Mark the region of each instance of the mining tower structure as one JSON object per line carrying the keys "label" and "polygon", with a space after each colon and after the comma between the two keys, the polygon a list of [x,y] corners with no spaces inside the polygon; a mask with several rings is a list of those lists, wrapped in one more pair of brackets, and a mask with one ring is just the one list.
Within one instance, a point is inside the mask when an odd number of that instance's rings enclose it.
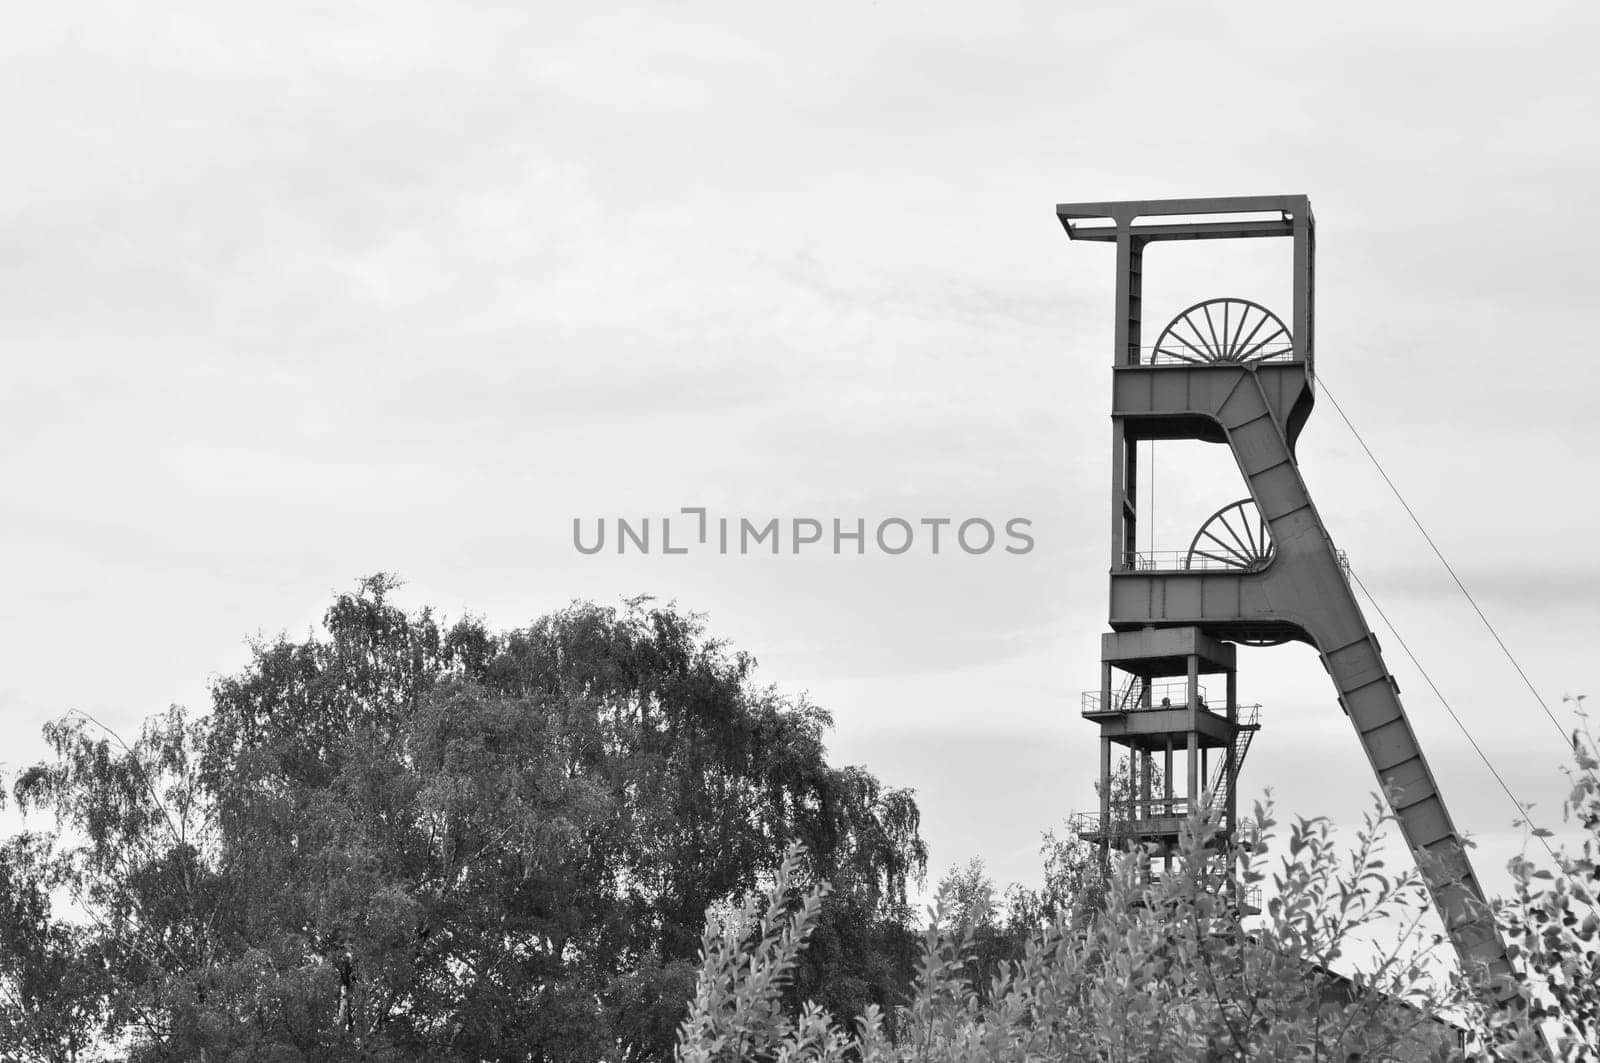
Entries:
{"label": "mining tower structure", "polygon": [[[1084,695],[1083,715],[1100,726],[1100,808],[1076,818],[1080,836],[1137,853],[1146,876],[1158,857],[1169,869],[1181,827],[1203,800],[1213,803],[1222,850],[1252,842],[1251,824],[1237,816],[1238,771],[1260,722],[1259,707],[1241,707],[1237,700],[1236,645],[1266,646],[1296,641],[1314,646],[1377,780],[1384,786],[1408,847],[1424,854],[1422,873],[1464,969],[1508,973],[1506,954],[1457,830],[1400,702],[1399,690],[1353,592],[1342,555],[1334,547],[1296,462],[1295,444],[1313,409],[1315,394],[1315,221],[1305,195],[1063,203],[1056,213],[1071,240],[1109,243],[1115,250],[1109,545],[1109,627],[1102,641],[1100,688]],[[1287,319],[1248,298],[1218,297],[1188,307],[1149,338],[1142,315],[1143,264],[1150,245],[1163,241],[1278,238],[1292,240],[1292,302]],[[1195,533],[1187,551],[1138,551],[1138,442],[1180,439],[1228,446],[1250,494],[1220,507]],[[1113,778],[1113,745],[1128,750],[1129,776]]]}

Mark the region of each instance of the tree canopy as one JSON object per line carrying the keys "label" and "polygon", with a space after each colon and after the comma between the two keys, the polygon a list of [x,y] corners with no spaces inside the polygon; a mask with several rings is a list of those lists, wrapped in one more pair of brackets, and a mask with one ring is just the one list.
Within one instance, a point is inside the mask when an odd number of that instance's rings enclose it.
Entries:
{"label": "tree canopy", "polygon": [[430,611],[406,612],[392,603],[393,579],[378,575],[328,608],[322,636],[257,644],[245,670],[214,682],[212,712],[196,719],[172,708],[127,743],[79,714],[46,727],[52,757],[20,772],[13,789],[21,808],[51,829],[20,833],[1,848],[0,1035],[28,1060],[89,1059],[89,1045],[118,1044],[133,1059],[665,1059],[693,986],[704,912],[766,887],[790,846],[803,845],[811,873],[835,884],[793,989],[850,1015],[873,1003],[889,1008],[915,957],[905,897],[927,862],[912,793],[884,786],[865,769],[828,765],[822,738],[831,721],[821,708],[754,683],[752,659],[709,637],[698,617],[641,600],[614,609],[579,603],[520,629],[495,633],[471,618],[444,627]]}

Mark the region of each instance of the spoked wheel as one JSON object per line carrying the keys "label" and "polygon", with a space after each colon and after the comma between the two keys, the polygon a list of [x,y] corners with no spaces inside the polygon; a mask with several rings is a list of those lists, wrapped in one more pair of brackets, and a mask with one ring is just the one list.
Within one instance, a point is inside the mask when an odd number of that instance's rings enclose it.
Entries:
{"label": "spoked wheel", "polygon": [[1227,505],[1208,518],[1192,540],[1184,565],[1191,569],[1221,568],[1252,572],[1263,568],[1273,559],[1275,548],[1268,527],[1251,498],[1246,498]]}
{"label": "spoked wheel", "polygon": [[1249,363],[1274,358],[1293,357],[1292,337],[1286,325],[1271,311],[1252,301],[1234,298],[1218,298],[1196,304],[1179,314],[1161,333],[1153,350],[1152,361],[1173,360],[1192,364]]}

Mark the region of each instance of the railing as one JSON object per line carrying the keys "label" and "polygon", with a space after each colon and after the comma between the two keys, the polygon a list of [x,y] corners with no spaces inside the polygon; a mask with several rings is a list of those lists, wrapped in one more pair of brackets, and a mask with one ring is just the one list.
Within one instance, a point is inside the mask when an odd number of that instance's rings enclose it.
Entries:
{"label": "railing", "polygon": [[[1113,693],[1110,708],[1102,707],[1102,695],[1100,691],[1089,690],[1081,692],[1081,715],[1092,716],[1108,713],[1129,713],[1147,711],[1161,711],[1188,708],[1187,683],[1160,684],[1152,688],[1151,704],[1145,705],[1137,688]],[[1240,727],[1251,728],[1259,725],[1260,704],[1236,706]],[[1226,704],[1208,704],[1205,687],[1199,686],[1197,692],[1197,708],[1217,716],[1226,715]]]}
{"label": "railing", "polygon": [[1241,565],[1222,561],[1186,550],[1147,550],[1126,552],[1123,557],[1123,569],[1137,571],[1223,571],[1244,572],[1252,570]]}
{"label": "railing", "polygon": [[1260,886],[1247,886],[1241,892],[1241,907],[1244,914],[1259,914],[1263,911],[1262,904],[1262,895]]}
{"label": "railing", "polygon": [[[1074,812],[1068,818],[1069,828],[1079,836],[1094,835],[1113,838],[1152,833],[1174,833],[1172,820],[1187,820],[1190,806],[1187,798],[1169,798],[1153,796],[1148,802],[1143,800],[1114,802],[1109,812],[1098,811]],[[1244,817],[1236,820],[1231,836],[1234,843],[1249,849],[1260,848],[1261,826],[1254,818]],[[1217,835],[1225,837],[1229,834],[1219,827]]]}
{"label": "railing", "polygon": [[[1138,347],[1129,349],[1134,364],[1143,365],[1201,366],[1210,365],[1232,365],[1245,364],[1236,360],[1203,358],[1187,353],[1175,353],[1168,348]],[[1272,344],[1253,354],[1247,360],[1248,364],[1263,362],[1283,362],[1296,360],[1293,344]]]}
{"label": "railing", "polygon": [[[1110,707],[1102,706],[1102,692],[1097,690],[1083,691],[1082,696],[1082,715],[1088,716],[1111,712],[1126,712],[1187,707],[1188,689],[1186,681],[1151,685],[1150,705],[1143,704],[1142,690],[1138,683],[1113,692]],[[1201,685],[1198,689],[1199,707],[1214,712],[1218,710],[1206,704],[1206,689]]]}
{"label": "railing", "polygon": [[1188,818],[1189,804],[1187,798],[1153,797],[1148,801],[1114,802],[1109,812],[1098,811],[1076,812],[1069,817],[1069,827],[1080,836],[1086,834],[1118,836],[1153,832],[1160,820],[1162,828],[1168,826],[1168,821]]}
{"label": "railing", "polygon": [[[1256,569],[1227,562],[1186,550],[1144,550],[1128,552],[1123,555],[1122,571],[1229,571],[1245,573]],[[1346,551],[1334,549],[1336,563],[1348,582],[1350,578],[1350,562]]]}

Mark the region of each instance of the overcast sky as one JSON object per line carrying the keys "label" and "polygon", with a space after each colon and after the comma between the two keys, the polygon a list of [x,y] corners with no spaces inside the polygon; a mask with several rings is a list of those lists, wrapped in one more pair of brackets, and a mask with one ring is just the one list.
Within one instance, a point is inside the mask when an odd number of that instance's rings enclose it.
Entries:
{"label": "overcast sky", "polygon": [[[917,789],[936,868],[981,855],[999,881],[1038,879],[1038,834],[1092,801],[1096,730],[1078,718],[1078,692],[1096,684],[1106,589],[1112,250],[1065,240],[1052,211],[1058,201],[1304,192],[1319,220],[1318,369],[1558,713],[1563,692],[1600,691],[1594,399],[1600,388],[1595,125],[1600,17],[1590,4],[1451,4],[1448,17],[1406,5],[1157,4],[850,4],[238,3],[96,4],[65,0],[0,13],[0,241],[0,423],[5,461],[0,757],[12,770],[42,754],[39,725],[75,707],[127,729],[173,701],[203,710],[210,678],[244,666],[249,636],[308,632],[335,593],[378,569],[406,578],[402,601],[513,627],[574,600],[650,594],[708,614],[713,631],[759,657],[762,677],[833,711],[832,756]],[[1324,400],[1300,441],[1302,469],[1331,533],[1510,783],[1548,821],[1559,809],[1562,742]],[[572,547],[572,519],[662,517],[689,506],[749,519],[1028,518],[1036,546],[1025,554],[583,556]],[[1313,652],[1288,647],[1242,654],[1241,693],[1265,712],[1241,790],[1275,789],[1282,810],[1355,824],[1375,782]],[[1480,836],[1479,873],[1501,890],[1516,812],[1372,614],[1457,825]],[[1238,294],[1288,312],[1288,241],[1157,246],[1147,257],[1146,317],[1153,327],[1198,298]],[[1156,454],[1155,547],[1184,547],[1198,517],[1245,492],[1223,449],[1161,445]]]}

